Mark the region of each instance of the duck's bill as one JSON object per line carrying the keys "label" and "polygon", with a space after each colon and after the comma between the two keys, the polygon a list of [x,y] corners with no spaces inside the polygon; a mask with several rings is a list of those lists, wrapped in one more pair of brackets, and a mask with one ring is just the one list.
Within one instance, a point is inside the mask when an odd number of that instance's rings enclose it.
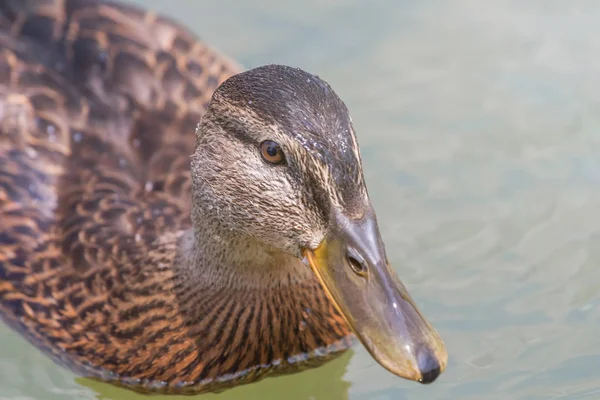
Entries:
{"label": "duck's bill", "polygon": [[426,383],[433,382],[445,368],[447,361],[447,354],[444,343],[437,332],[421,314],[403,285],[388,264],[383,243],[378,229],[375,214],[371,211],[360,220],[352,220],[337,214],[326,239],[315,250],[305,250],[304,254],[328,295],[355,334],[370,353],[380,364],[393,373],[404,378]]}

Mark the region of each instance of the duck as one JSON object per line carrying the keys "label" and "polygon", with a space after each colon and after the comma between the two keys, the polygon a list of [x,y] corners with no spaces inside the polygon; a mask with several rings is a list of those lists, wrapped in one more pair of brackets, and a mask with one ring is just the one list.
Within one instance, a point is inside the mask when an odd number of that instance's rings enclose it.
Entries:
{"label": "duck", "polygon": [[445,370],[448,354],[442,338],[418,308],[389,262],[366,186],[357,137],[347,107],[329,84],[319,77],[296,67],[269,64],[246,70],[171,19],[133,6],[105,0],[31,0],[0,2],[0,319],[59,365],[80,375],[141,392],[186,394],[212,392],[317,367],[343,354],[358,340],[381,366],[399,377],[423,383],[431,383]]}

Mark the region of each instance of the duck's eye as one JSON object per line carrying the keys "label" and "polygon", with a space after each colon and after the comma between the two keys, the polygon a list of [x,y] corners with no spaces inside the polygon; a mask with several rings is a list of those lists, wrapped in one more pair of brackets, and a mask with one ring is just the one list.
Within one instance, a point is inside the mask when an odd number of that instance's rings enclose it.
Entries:
{"label": "duck's eye", "polygon": [[283,151],[278,143],[270,140],[266,140],[260,144],[260,148],[261,154],[264,160],[272,164],[283,164],[285,161],[285,157]]}

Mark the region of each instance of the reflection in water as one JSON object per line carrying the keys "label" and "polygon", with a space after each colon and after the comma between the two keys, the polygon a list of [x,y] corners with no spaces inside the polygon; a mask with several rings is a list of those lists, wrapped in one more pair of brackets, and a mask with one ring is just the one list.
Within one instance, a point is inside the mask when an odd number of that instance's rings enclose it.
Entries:
{"label": "reflection in water", "polygon": [[[350,351],[319,368],[311,369],[298,374],[267,378],[255,384],[244,385],[233,389],[227,390],[219,394],[208,394],[193,396],[151,396],[152,400],[198,399],[207,400],[240,400],[259,399],[268,400],[272,399],[299,400],[347,400],[350,383],[343,378],[353,351]],[[137,400],[148,400],[148,396],[142,395],[104,383],[85,379],[78,379],[79,383],[88,387],[97,393],[97,400],[114,400],[118,399]]]}

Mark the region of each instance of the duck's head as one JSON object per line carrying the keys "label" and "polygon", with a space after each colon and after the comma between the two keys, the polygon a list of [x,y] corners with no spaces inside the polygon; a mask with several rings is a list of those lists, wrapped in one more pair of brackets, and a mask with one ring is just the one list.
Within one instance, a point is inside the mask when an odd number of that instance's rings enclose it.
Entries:
{"label": "duck's head", "polygon": [[330,298],[358,338],[380,364],[399,376],[425,383],[432,382],[446,367],[447,353],[443,342],[436,331],[420,313],[404,286],[390,267],[364,181],[359,149],[347,108],[327,83],[315,76],[295,68],[271,65],[244,72],[230,78],[216,90],[198,130],[197,145],[192,164],[194,190],[204,193],[201,197],[219,218],[225,229],[257,240],[275,251],[284,252],[299,258],[305,257]]}

